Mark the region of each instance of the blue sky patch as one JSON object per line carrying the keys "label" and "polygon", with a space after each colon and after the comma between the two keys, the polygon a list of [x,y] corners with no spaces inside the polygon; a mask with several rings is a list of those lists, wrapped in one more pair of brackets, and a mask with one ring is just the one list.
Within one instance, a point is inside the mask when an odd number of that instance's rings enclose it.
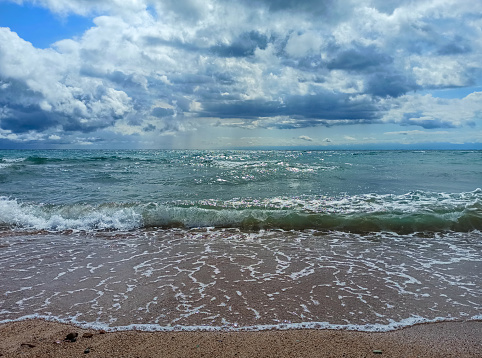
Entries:
{"label": "blue sky patch", "polygon": [[82,35],[85,31],[93,25],[92,19],[73,14],[66,16],[54,14],[47,9],[28,4],[19,5],[14,3],[0,2],[0,27],[7,27],[18,34],[23,39],[30,42],[37,48],[48,48],[53,43],[57,41]]}

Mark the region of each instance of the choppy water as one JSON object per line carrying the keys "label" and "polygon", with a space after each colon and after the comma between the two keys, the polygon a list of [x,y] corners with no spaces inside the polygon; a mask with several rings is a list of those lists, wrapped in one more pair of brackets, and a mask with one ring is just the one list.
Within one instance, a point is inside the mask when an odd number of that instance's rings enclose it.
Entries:
{"label": "choppy water", "polygon": [[470,151],[291,152],[287,151],[0,151],[0,322],[35,316],[107,328],[180,329],[256,329],[273,327],[346,328],[366,330],[385,330],[424,321],[482,318],[482,152]]}

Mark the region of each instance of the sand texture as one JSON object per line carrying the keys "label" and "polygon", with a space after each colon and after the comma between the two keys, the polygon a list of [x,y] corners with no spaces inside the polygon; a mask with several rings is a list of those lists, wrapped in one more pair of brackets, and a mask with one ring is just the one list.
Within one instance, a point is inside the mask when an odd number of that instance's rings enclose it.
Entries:
{"label": "sand texture", "polygon": [[[64,324],[35,320],[0,324],[0,357],[182,357],[406,357],[482,357],[482,321],[460,322],[452,322],[418,325],[400,330],[382,333],[324,330],[301,330],[246,332],[150,332],[129,331],[106,333],[102,331],[87,330]],[[69,333],[76,333],[75,342],[64,341]]]}

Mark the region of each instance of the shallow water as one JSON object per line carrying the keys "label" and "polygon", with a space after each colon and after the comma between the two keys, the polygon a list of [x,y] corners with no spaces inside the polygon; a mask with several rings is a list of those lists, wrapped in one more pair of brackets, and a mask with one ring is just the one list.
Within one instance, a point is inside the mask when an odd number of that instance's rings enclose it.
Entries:
{"label": "shallow water", "polygon": [[190,328],[218,329],[278,327],[347,328],[366,330],[386,330],[423,321],[480,318],[482,313],[480,279],[482,256],[480,233],[448,233],[429,236],[386,234],[359,235],[340,232],[296,231],[275,231],[244,232],[234,229],[170,229],[112,233],[34,233],[27,235],[7,233],[3,235],[0,259],[0,286],[5,288],[0,300],[2,321],[37,315],[106,328],[134,325],[157,330]]}

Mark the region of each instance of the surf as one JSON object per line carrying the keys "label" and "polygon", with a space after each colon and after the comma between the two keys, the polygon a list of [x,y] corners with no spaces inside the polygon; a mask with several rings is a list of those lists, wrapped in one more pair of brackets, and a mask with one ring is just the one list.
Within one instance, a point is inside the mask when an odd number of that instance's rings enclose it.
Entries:
{"label": "surf", "polygon": [[136,202],[89,204],[83,203],[65,204],[28,203],[5,197],[0,197],[0,226],[13,229],[56,230],[131,230],[141,228],[192,228],[197,227],[238,228],[246,230],[278,229],[287,230],[332,230],[359,233],[385,231],[406,234],[414,232],[441,232],[446,231],[465,232],[482,229],[482,190],[478,189],[471,192],[449,194],[419,191],[398,195],[369,194],[337,197],[311,196],[260,198],[237,198],[229,200],[181,200],[165,202]]}

